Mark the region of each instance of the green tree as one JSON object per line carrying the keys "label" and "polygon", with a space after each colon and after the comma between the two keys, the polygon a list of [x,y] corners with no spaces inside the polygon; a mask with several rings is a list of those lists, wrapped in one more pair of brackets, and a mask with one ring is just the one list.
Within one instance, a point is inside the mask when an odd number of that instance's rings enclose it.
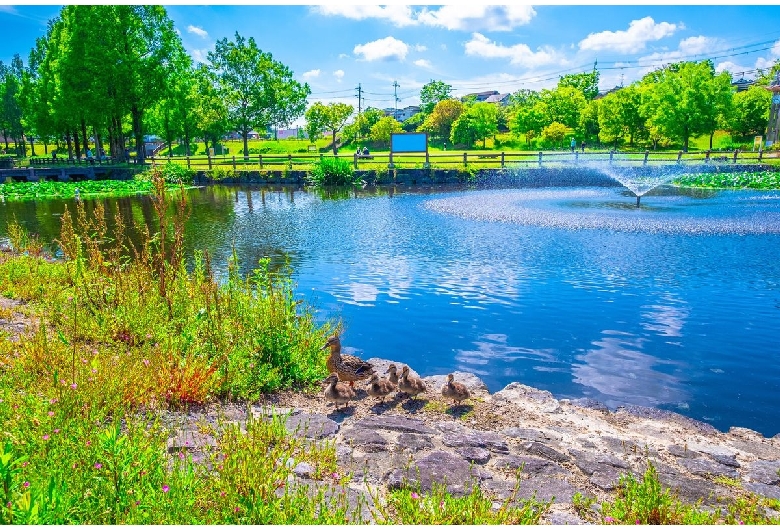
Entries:
{"label": "green tree", "polygon": [[565,86],[550,90],[545,89],[541,91],[540,98],[546,110],[546,124],[557,122],[561,123],[574,130],[578,126],[580,119],[580,114],[587,104],[585,97],[579,89]]}
{"label": "green tree", "polygon": [[593,71],[589,73],[569,74],[559,77],[558,88],[569,87],[577,89],[583,95],[587,101],[593,100],[598,94],[599,73],[594,67]]}
{"label": "green tree", "polygon": [[336,135],[345,125],[354,110],[354,106],[343,103],[329,103],[327,106],[320,102],[316,102],[305,112],[307,134],[312,141],[319,137],[323,129],[327,129],[331,131],[332,135],[332,147],[334,155],[337,154]]}
{"label": "green tree", "polygon": [[548,124],[546,104],[538,98],[534,100],[530,100],[525,104],[515,107],[514,114],[510,119],[509,124],[510,131],[517,137],[524,134],[528,147],[533,138],[539,135],[544,126]]}
{"label": "green tree", "polygon": [[771,103],[772,94],[762,86],[753,85],[747,91],[737,92],[734,96],[734,108],[727,122],[727,126],[732,135],[744,138],[750,136],[764,135],[766,131]]}
{"label": "green tree", "polygon": [[464,105],[460,101],[453,99],[447,99],[436,104],[431,114],[426,117],[423,123],[417,130],[421,132],[426,132],[441,139],[446,140],[450,139],[453,125],[464,111]]}
{"label": "green tree", "polygon": [[371,127],[370,137],[374,142],[385,145],[389,145],[391,137],[391,134],[404,132],[400,122],[390,116],[385,116],[378,121]]}
{"label": "green tree", "polygon": [[573,129],[559,122],[553,122],[542,129],[541,136],[542,140],[550,145],[557,147],[562,147],[566,139],[572,137],[574,132]]}
{"label": "green tree", "polygon": [[300,85],[292,79],[292,73],[288,67],[273,59],[272,55],[259,49],[253,37],[246,39],[236,32],[234,43],[225,39],[217,41],[214,52],[208,52],[208,58],[217,76],[219,90],[227,105],[230,124],[242,135],[244,146],[243,152],[248,155],[248,134],[253,129],[261,131],[274,124],[292,121],[301,112],[305,105],[305,99],[310,92],[308,85]]}
{"label": "green tree", "polygon": [[635,137],[646,132],[646,120],[640,111],[642,102],[642,89],[638,86],[632,85],[610,93],[601,100],[598,116],[598,123],[602,139],[607,142],[614,142],[615,149],[621,139],[628,137],[630,146],[634,146]]}
{"label": "green tree", "polygon": [[442,81],[432,80],[423,86],[420,93],[421,107],[421,112],[426,116],[430,114],[438,103],[451,98],[452,86]]}
{"label": "green tree", "polygon": [[601,140],[600,135],[599,112],[601,105],[601,100],[591,100],[582,111],[580,117],[579,129],[589,144],[600,144]]}
{"label": "green tree", "polygon": [[215,74],[205,65],[201,65],[193,72],[192,97],[193,105],[192,112],[194,118],[196,134],[203,136],[208,151],[209,140],[215,150],[218,140],[229,130],[229,116],[227,107],[217,88],[217,80]]}
{"label": "green tree", "polygon": [[21,59],[17,53],[13,58],[10,66],[6,66],[0,61],[0,128],[6,137],[6,151],[8,147],[8,137],[13,138],[19,156],[24,156],[22,139],[24,134],[22,119],[22,109],[19,103],[19,95],[21,91],[24,67]]}

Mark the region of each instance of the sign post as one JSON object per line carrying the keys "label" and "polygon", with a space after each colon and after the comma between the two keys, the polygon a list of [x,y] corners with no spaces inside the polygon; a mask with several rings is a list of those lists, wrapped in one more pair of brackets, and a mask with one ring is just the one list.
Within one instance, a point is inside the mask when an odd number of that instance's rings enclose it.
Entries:
{"label": "sign post", "polygon": [[393,158],[393,154],[398,153],[420,153],[424,152],[426,156],[426,160],[423,168],[430,168],[428,149],[428,134],[424,133],[392,133],[391,138],[390,159],[388,168],[394,168]]}

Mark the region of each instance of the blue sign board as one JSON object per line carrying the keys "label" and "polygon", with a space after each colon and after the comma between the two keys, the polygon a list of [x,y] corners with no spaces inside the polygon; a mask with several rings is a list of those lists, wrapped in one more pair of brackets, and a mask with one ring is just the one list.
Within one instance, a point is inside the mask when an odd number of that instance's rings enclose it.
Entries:
{"label": "blue sign board", "polygon": [[391,152],[396,153],[403,153],[424,152],[428,152],[428,140],[427,133],[391,133]]}

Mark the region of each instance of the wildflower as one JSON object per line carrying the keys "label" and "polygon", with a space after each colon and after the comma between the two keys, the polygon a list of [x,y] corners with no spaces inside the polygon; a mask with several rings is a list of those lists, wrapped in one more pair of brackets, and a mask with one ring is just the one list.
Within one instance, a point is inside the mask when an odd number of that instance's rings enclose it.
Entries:
{"label": "wildflower", "polygon": [[75,382],[70,385],[71,390],[72,388],[74,391],[77,387],[77,384]]}
{"label": "wildflower", "polygon": [[95,463],[94,467],[97,469],[101,469],[102,468],[102,464],[98,462],[99,463]]}
{"label": "wildflower", "polygon": [[336,480],[340,477],[339,476],[337,472],[336,474],[335,472],[331,474],[332,478]]}
{"label": "wildflower", "polygon": [[235,513],[239,513],[241,510],[241,508],[239,507],[235,507],[234,511]]}
{"label": "wildflower", "polygon": [[48,414],[49,417],[52,417],[56,414],[53,411],[49,411]]}
{"label": "wildflower", "polygon": [[48,440],[50,436],[48,434],[44,434],[42,438],[44,441]]}
{"label": "wildflower", "polygon": [[148,367],[150,363],[151,362],[147,359],[143,359],[142,361],[145,366]]}
{"label": "wildflower", "polygon": [[26,461],[22,463],[22,467],[25,467],[29,465],[29,461]]}
{"label": "wildflower", "polygon": [[[29,488],[30,487],[30,483],[25,480],[24,482],[25,483],[21,485],[25,487],[25,488]],[[742,522],[741,520],[740,522]]]}
{"label": "wildflower", "polygon": [[87,364],[88,363],[87,359],[82,358],[81,361],[83,364]]}
{"label": "wildflower", "polygon": [[58,434],[60,431],[60,429],[59,428],[55,428],[53,431],[54,434]]}
{"label": "wildflower", "polygon": [[162,490],[164,493],[168,493],[169,489],[170,489],[168,485],[164,485],[162,486]]}
{"label": "wildflower", "polygon": [[614,518],[613,518],[609,516],[605,518],[605,523],[610,524],[615,522]]}
{"label": "wildflower", "polygon": [[75,462],[72,465],[72,469],[76,469],[77,465]]}
{"label": "wildflower", "polygon": [[10,502],[11,501],[7,502],[7,507],[10,508],[12,507],[12,503]]}
{"label": "wildflower", "polygon": [[220,497],[224,497],[226,496],[226,492],[222,491],[221,493],[220,491]]}
{"label": "wildflower", "polygon": [[641,523],[642,522],[638,519],[637,519],[635,524],[640,525]]}
{"label": "wildflower", "polygon": [[420,497],[420,495],[415,492],[412,492],[411,494],[411,498],[414,499],[419,499]]}
{"label": "wildflower", "polygon": [[53,405],[57,402],[57,398],[52,398],[49,400],[49,404],[50,403]]}
{"label": "wildflower", "polygon": [[98,355],[98,353],[99,353],[97,349],[93,349],[92,353],[94,354],[92,355]]}
{"label": "wildflower", "polygon": [[97,369],[93,368],[92,371],[93,374],[96,374],[97,373]]}
{"label": "wildflower", "polygon": [[88,439],[85,443],[85,444],[87,447],[91,446],[91,441],[89,440]]}
{"label": "wildflower", "polygon": [[186,457],[185,456],[183,452],[179,452],[178,455],[181,461],[182,460]]}
{"label": "wildflower", "polygon": [[138,500],[135,502],[136,506],[139,506],[141,502],[142,501]]}

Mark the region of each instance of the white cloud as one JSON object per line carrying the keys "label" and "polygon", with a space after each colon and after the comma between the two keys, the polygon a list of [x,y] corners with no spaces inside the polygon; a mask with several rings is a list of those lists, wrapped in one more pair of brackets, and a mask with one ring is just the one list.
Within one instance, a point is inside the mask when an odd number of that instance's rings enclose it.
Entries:
{"label": "white cloud", "polygon": [[397,5],[377,6],[379,5],[352,5],[337,3],[318,6],[311,8],[315,12],[327,16],[341,16],[355,20],[361,20],[371,18],[385,19],[400,27],[412,25],[416,25],[417,21],[414,19],[412,10],[409,6]]}
{"label": "white cloud", "polygon": [[414,62],[415,65],[424,68],[431,68],[432,64],[431,66],[431,62],[425,59],[420,59],[415,61]]}
{"label": "white cloud", "polygon": [[337,79],[338,82],[341,82],[345,74],[346,73],[342,70],[340,69],[338,70],[333,72],[333,76]]}
{"label": "white cloud", "polygon": [[341,16],[355,20],[362,20],[372,18],[386,20],[399,27],[418,25],[425,25],[445,28],[449,30],[474,31],[484,30],[497,31],[510,31],[516,27],[528,24],[537,12],[529,5],[508,5],[504,6],[488,5],[446,5],[436,9],[425,8],[415,12],[410,6],[400,5],[351,5],[338,3],[313,7],[311,11],[326,16]]}
{"label": "white cloud", "polygon": [[348,54],[342,53],[338,55],[339,59],[341,59],[348,58],[349,56]]}
{"label": "white cloud", "polygon": [[660,52],[654,53],[640,58],[639,62],[655,62],[659,66],[665,63],[675,62],[685,60],[695,61],[696,60],[702,60],[706,57],[699,57],[697,56],[707,54],[714,50],[722,49],[727,44],[720,40],[720,39],[702,36],[685,38],[680,42],[677,50]]}
{"label": "white cloud", "polygon": [[422,52],[427,51],[427,47],[424,45],[420,45],[418,44],[414,46],[415,51],[420,52]]}
{"label": "white cloud", "polygon": [[188,24],[187,31],[188,33],[192,33],[204,39],[208,37],[208,32],[205,30],[197,26],[189,25]]}
{"label": "white cloud", "polygon": [[361,55],[363,59],[367,61],[384,60],[403,60],[406,56],[409,50],[409,46],[404,42],[389,36],[382,39],[355,46],[353,53],[357,55]]}
{"label": "white cloud", "polygon": [[191,49],[191,55],[195,64],[200,63],[208,64],[209,62],[207,56],[209,49]]}
{"label": "white cloud", "polygon": [[511,46],[505,46],[492,42],[483,35],[479,33],[474,33],[471,40],[465,44],[465,51],[467,55],[478,56],[488,58],[503,58],[510,59],[511,64],[529,67],[565,62],[563,58],[556,52],[550,48],[544,48],[534,52],[525,44],[518,44]]}
{"label": "white cloud", "polygon": [[321,71],[320,69],[313,69],[302,74],[302,78],[307,80],[310,79],[318,77],[320,75]]}
{"label": "white cloud", "polygon": [[591,33],[579,43],[580,50],[598,51],[605,50],[623,53],[635,53],[645,49],[647,42],[656,41],[673,34],[680,26],[664,22],[656,24],[650,16],[630,22],[628,30],[610,31],[605,31],[598,33]]}
{"label": "white cloud", "polygon": [[427,25],[438,27],[443,27],[449,30],[476,31],[484,30],[495,31],[510,31],[516,27],[528,24],[536,13],[530,5],[512,5],[502,6],[478,4],[459,4],[457,5],[446,5],[436,10],[423,9],[417,17],[420,22]]}
{"label": "white cloud", "polygon": [[181,31],[177,28],[174,28],[175,33],[180,36],[182,35]]}

